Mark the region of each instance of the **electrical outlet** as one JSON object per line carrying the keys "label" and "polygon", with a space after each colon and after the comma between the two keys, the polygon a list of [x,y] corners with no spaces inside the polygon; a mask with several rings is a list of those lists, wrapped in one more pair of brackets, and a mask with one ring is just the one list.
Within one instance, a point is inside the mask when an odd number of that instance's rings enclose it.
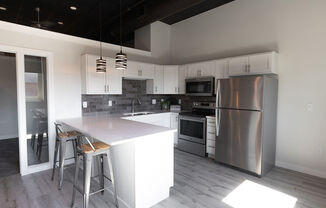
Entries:
{"label": "electrical outlet", "polygon": [[152,99],[152,104],[155,105],[156,103],[156,99]]}
{"label": "electrical outlet", "polygon": [[313,112],[313,104],[309,103],[308,105],[307,103],[307,111],[309,112]]}
{"label": "electrical outlet", "polygon": [[108,102],[108,106],[110,106],[111,108],[112,104],[112,100],[109,100]]}
{"label": "electrical outlet", "polygon": [[178,101],[179,106],[180,105],[181,105],[182,102],[180,98]]}
{"label": "electrical outlet", "polygon": [[164,102],[164,99],[161,99],[161,102]]}
{"label": "electrical outlet", "polygon": [[87,101],[83,101],[82,104],[83,108],[87,108]]}

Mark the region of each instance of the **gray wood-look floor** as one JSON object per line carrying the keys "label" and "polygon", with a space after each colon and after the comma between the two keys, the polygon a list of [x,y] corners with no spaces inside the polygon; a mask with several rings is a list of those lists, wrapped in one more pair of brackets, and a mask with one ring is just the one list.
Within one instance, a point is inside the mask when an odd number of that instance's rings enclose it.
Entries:
{"label": "gray wood-look floor", "polygon": [[[154,208],[209,208],[230,207],[222,202],[221,200],[245,180],[249,180],[285,193],[297,198],[296,208],[326,208],[326,180],[311,176],[279,168],[275,169],[262,178],[258,178],[215,163],[209,159],[201,158],[176,150],[175,153],[175,182],[174,186],[171,190],[171,197],[154,206]],[[18,175],[0,178],[0,208],[28,207],[39,208],[43,207],[50,208],[69,207],[71,198],[73,166],[65,171],[65,178],[63,190],[57,190],[57,181],[50,181],[51,171],[46,171],[22,177]],[[99,194],[91,197],[91,207],[114,207],[112,203],[112,197],[107,192],[103,195]],[[77,202],[75,207],[81,207],[82,199],[80,194],[77,194]]]}

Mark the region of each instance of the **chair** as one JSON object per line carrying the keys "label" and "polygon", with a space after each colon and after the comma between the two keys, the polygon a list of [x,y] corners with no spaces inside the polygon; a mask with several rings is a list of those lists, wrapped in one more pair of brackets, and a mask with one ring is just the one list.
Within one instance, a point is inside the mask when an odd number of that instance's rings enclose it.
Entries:
{"label": "chair", "polygon": [[[62,189],[63,178],[64,170],[64,166],[65,160],[71,159],[74,158],[76,162],[77,157],[76,148],[76,142],[77,136],[81,135],[79,132],[75,131],[70,131],[64,132],[62,129],[61,124],[55,123],[56,135],[55,148],[53,160],[53,166],[52,175],[51,179],[54,180],[55,171],[57,166],[57,163],[59,163],[58,168],[59,166],[59,172],[58,177],[59,175],[58,186],[58,190]],[[67,141],[68,142],[72,142],[74,157],[69,158],[65,158],[66,148]],[[57,160],[58,154],[59,152],[59,160]]]}
{"label": "chair", "polygon": [[[104,187],[104,179],[108,179],[112,184],[114,198],[115,202],[115,206],[118,207],[118,203],[116,190],[116,186],[114,178],[114,173],[112,164],[111,153],[111,146],[106,144],[102,142],[95,142],[91,143],[87,137],[84,137],[88,144],[81,144],[81,136],[77,141],[77,157],[75,169],[75,173],[73,187],[72,202],[71,207],[74,206],[76,190],[83,194],[83,208],[88,208],[89,201],[89,197],[94,194],[102,192],[110,187]],[[90,192],[91,175],[92,161],[94,157],[100,162],[99,169],[99,178],[101,189],[91,193]],[[82,190],[77,186],[79,169],[80,169],[80,158],[83,158],[83,188]],[[110,178],[104,175],[103,164],[105,155],[107,158],[110,176]]]}

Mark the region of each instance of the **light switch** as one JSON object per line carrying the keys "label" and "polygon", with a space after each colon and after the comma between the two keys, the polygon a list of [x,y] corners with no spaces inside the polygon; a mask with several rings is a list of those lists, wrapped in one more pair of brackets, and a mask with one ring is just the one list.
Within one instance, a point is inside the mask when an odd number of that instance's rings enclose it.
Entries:
{"label": "light switch", "polygon": [[156,103],[156,99],[152,99],[152,104],[155,105]]}
{"label": "light switch", "polygon": [[112,100],[109,100],[108,102],[108,106],[110,106],[111,108],[112,104]]}
{"label": "light switch", "polygon": [[82,104],[83,108],[87,108],[87,101],[83,101]]}
{"label": "light switch", "polygon": [[313,104],[309,103],[308,105],[307,103],[307,111],[309,112],[313,112]]}

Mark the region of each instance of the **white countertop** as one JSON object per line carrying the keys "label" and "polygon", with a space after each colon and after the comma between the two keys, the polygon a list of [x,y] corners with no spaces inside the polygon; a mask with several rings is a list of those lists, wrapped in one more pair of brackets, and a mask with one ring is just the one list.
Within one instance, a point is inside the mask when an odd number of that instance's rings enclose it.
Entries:
{"label": "white countertop", "polygon": [[127,120],[112,116],[89,116],[85,117],[82,117],[66,119],[61,119],[57,121],[62,123],[78,131],[87,136],[94,138],[103,142],[110,145],[115,145],[135,140],[136,139],[145,136],[168,131],[176,131],[173,129],[134,121]]}

